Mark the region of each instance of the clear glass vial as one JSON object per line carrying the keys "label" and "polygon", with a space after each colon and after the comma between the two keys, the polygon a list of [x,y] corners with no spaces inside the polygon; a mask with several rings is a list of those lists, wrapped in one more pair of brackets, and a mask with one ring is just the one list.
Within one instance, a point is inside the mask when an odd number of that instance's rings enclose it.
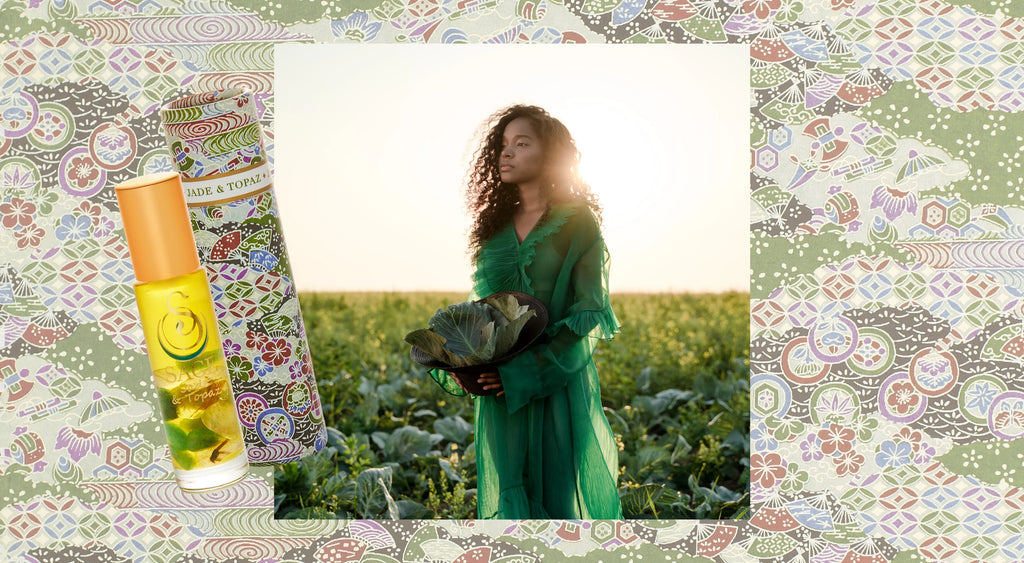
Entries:
{"label": "clear glass vial", "polygon": [[140,177],[120,184],[115,188],[137,282],[135,292],[158,399],[178,484],[185,492],[206,492],[227,487],[243,480],[248,472],[248,462],[207,278],[199,262],[180,179],[176,172]]}

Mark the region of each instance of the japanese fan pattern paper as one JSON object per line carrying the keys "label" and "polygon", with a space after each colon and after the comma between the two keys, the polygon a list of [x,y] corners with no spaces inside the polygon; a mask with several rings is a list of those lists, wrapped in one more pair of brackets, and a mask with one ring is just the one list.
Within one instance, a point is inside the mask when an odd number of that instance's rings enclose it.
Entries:
{"label": "japanese fan pattern paper", "polygon": [[[1004,0],[391,0],[260,2],[253,0],[12,0],[0,6],[0,457],[0,550],[12,561],[460,561],[750,561],[1024,561],[1024,182],[1020,133],[1024,128],[1024,6]],[[154,406],[131,285],[134,281],[112,187],[140,174],[174,170],[178,159],[161,133],[159,109],[170,99],[239,87],[250,92],[268,166],[274,167],[274,45],[292,43],[740,43],[750,49],[751,517],[736,521],[398,521],[275,521],[268,467],[240,485],[199,501],[176,488]],[[223,290],[249,277],[225,270]]]}

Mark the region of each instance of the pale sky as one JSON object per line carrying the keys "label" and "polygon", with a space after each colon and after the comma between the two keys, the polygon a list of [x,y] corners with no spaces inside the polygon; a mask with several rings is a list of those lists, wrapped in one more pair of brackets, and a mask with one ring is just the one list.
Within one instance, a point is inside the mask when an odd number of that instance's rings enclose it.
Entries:
{"label": "pale sky", "polygon": [[478,128],[496,110],[515,103],[539,104],[568,127],[582,155],[582,173],[603,206],[604,235],[611,254],[612,292],[669,292],[747,290],[749,274],[748,232],[749,108],[748,47],[741,45],[343,45],[281,44],[275,49],[274,186],[293,272],[299,291],[469,291],[471,270],[466,249],[470,219],[465,215],[462,180],[469,166]]}

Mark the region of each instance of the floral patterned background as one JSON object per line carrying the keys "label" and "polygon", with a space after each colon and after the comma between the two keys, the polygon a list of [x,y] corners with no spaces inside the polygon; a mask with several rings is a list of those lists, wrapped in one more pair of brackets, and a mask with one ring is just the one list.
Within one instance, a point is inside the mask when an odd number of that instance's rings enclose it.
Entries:
{"label": "floral patterned background", "polygon": [[[0,505],[0,549],[13,561],[367,561],[534,561],[547,555],[590,561],[1024,561],[1024,179],[1020,131],[1024,130],[1024,6],[1005,0],[301,0],[9,0],[0,5]],[[742,43],[751,47],[751,209],[752,517],[747,521],[607,522],[334,522],[273,520],[269,470],[200,503],[175,487],[157,417],[131,289],[133,276],[113,195],[114,184],[139,174],[172,169],[156,112],[162,102],[185,94],[240,85],[254,91],[268,155],[273,160],[273,48],[283,42],[350,43]]]}

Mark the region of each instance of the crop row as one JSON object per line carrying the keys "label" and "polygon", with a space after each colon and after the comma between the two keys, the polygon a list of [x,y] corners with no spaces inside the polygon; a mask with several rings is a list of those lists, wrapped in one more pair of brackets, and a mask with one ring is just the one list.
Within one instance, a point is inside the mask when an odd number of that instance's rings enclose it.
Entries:
{"label": "crop row", "polygon": [[[328,446],[319,454],[275,469],[275,514],[277,518],[474,518],[476,473],[472,420],[472,399],[447,395],[410,357],[402,336],[424,324],[437,309],[466,298],[463,294],[373,293],[325,294],[313,293],[299,296],[328,429]],[[602,387],[602,403],[620,448],[619,492],[626,518],[745,518],[749,505],[749,360],[748,293],[695,295],[613,295],[612,304],[624,328],[614,341],[599,344],[595,357]]]}

